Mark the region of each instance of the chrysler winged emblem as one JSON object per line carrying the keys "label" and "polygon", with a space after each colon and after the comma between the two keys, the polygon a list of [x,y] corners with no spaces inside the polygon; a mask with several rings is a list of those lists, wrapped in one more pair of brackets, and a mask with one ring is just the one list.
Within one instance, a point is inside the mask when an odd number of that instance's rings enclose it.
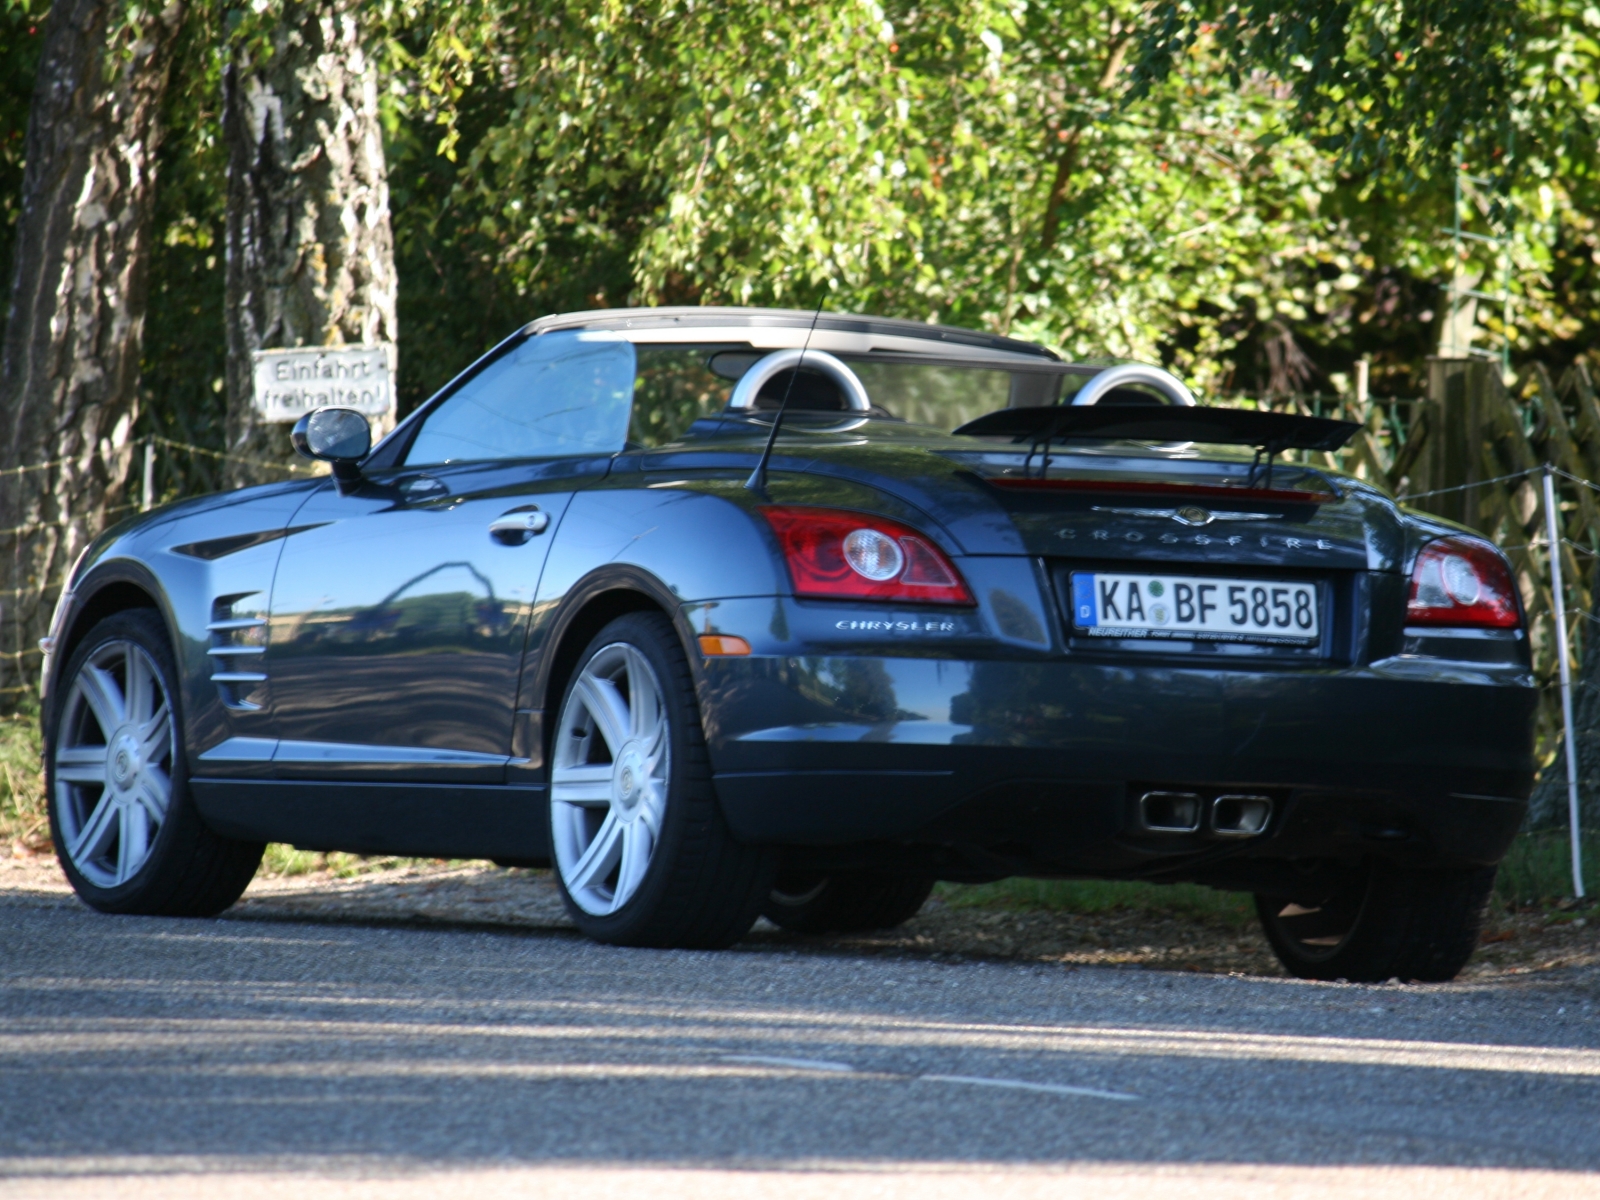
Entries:
{"label": "chrysler winged emblem", "polygon": [[1094,506],[1093,511],[1107,513],[1169,519],[1190,527],[1202,527],[1215,522],[1229,522],[1260,521],[1281,519],[1281,514],[1271,514],[1233,511],[1211,511],[1191,504],[1169,509],[1124,507]]}

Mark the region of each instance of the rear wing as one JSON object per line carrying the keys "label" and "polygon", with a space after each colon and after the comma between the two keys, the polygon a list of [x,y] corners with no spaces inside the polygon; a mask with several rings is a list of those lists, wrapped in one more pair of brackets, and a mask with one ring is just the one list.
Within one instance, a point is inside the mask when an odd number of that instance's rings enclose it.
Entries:
{"label": "rear wing", "polygon": [[1269,458],[1288,450],[1337,451],[1362,427],[1355,422],[1257,410],[1177,405],[1125,405],[1111,404],[1009,408],[986,414],[952,431],[958,436],[1008,437],[1017,442],[1046,443],[1060,439],[1124,440],[1226,444],[1254,447]]}

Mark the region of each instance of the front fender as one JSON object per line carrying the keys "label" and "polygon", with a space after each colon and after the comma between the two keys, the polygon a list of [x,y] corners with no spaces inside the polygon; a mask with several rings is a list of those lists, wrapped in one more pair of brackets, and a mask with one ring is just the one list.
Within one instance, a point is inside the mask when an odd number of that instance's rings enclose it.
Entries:
{"label": "front fender", "polygon": [[[275,568],[289,522],[315,484],[299,482],[251,489],[174,504],[112,530],[93,543],[72,586],[73,597],[45,675],[47,694],[54,693],[60,672],[76,644],[100,618],[138,602],[154,606],[165,624],[179,672],[184,745],[191,758],[227,737],[252,733],[271,716],[266,709],[226,708],[212,680],[211,637],[208,627],[217,603],[238,601],[242,607],[265,613]],[[136,589],[149,599],[141,602],[129,589]]]}
{"label": "front fender", "polygon": [[70,592],[66,611],[62,613],[56,642],[46,654],[41,675],[41,722],[46,741],[51,736],[54,705],[50,701],[56,690],[61,672],[81,641],[98,621],[113,612],[131,605],[109,598],[119,592],[126,596],[129,589],[137,589],[159,613],[179,661],[180,671],[187,674],[179,648],[178,623],[167,592],[153,570],[137,559],[105,554],[114,537],[103,546],[92,546],[84,561],[95,560],[86,572],[80,567],[75,579],[68,581]]}

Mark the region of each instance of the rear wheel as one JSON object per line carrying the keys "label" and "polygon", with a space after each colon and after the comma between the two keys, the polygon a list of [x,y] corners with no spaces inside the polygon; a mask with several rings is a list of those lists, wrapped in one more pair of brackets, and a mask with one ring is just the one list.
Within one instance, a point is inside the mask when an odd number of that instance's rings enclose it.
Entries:
{"label": "rear wheel", "polygon": [[631,946],[723,948],[748,932],[772,883],[772,851],[735,842],[715,799],[691,674],[671,623],[659,613],[633,613],[611,622],[587,648],[566,691],[551,746],[551,843],[555,872],[568,912],[583,933],[602,942]]}
{"label": "rear wheel", "polygon": [[78,648],[61,677],[46,755],[50,821],[58,857],[75,891],[89,905],[104,912],[177,916],[211,916],[233,905],[253,877],[265,845],[224,838],[206,828],[189,794],[183,747],[178,675],[162,622],[148,609],[117,613],[96,625]]}
{"label": "rear wheel", "polygon": [[1447,870],[1406,869],[1377,859],[1352,872],[1329,895],[1301,901],[1258,895],[1255,900],[1266,937],[1285,968],[1303,979],[1381,982],[1392,978],[1438,983],[1455,977],[1476,948],[1485,906],[1496,876],[1494,867]]}
{"label": "rear wheel", "polygon": [[840,933],[892,928],[904,923],[918,912],[931,892],[934,881],[925,877],[863,871],[824,875],[790,872],[780,874],[763,909],[763,916],[782,928],[801,933]]}

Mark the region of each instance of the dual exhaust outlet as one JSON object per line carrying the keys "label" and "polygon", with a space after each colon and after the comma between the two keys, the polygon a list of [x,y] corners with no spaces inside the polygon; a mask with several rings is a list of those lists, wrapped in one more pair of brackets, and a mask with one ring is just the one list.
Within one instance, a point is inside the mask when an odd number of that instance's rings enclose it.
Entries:
{"label": "dual exhaust outlet", "polygon": [[1149,791],[1139,797],[1138,814],[1141,825],[1145,831],[1162,834],[1188,834],[1200,832],[1203,824],[1209,833],[1221,837],[1249,837],[1258,835],[1265,831],[1272,816],[1273,800],[1267,796],[1244,794],[1221,794],[1207,800],[1195,792]]}

